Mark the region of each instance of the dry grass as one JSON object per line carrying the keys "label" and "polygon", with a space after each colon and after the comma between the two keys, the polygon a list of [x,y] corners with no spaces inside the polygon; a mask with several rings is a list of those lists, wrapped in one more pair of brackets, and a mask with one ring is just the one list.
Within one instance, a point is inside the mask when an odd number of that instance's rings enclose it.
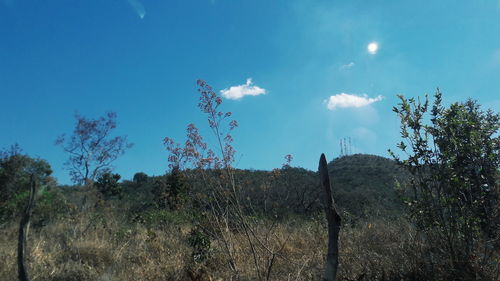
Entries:
{"label": "dry grass", "polygon": [[[169,225],[159,228],[148,228],[143,225],[129,223],[116,212],[108,211],[105,215],[92,213],[75,214],[71,217],[52,222],[42,228],[30,230],[28,244],[28,257],[29,270],[34,281],[49,280],[90,280],[257,280],[255,266],[247,238],[241,232],[233,235],[239,276],[228,267],[228,260],[219,241],[212,241],[213,252],[208,261],[201,265],[194,262],[191,256],[192,250],[187,241],[192,226],[188,223],[180,225]],[[361,280],[360,276],[365,276],[365,280],[431,280],[420,272],[424,271],[419,254],[425,246],[419,243],[414,230],[405,222],[372,221],[353,227],[345,227],[341,230],[339,280]],[[326,250],[326,230],[324,220],[291,220],[283,223],[271,224],[263,221],[254,223],[253,230],[267,248],[259,247],[257,253],[266,276],[272,256],[270,250],[274,253],[272,269],[269,275],[269,280],[321,280],[322,269]],[[17,224],[13,223],[0,229],[0,275],[3,280],[16,280],[16,262]]]}
{"label": "dry grass", "polygon": [[[93,215],[87,215],[78,220],[74,219],[62,220],[48,225],[42,229],[30,231],[28,243],[30,271],[33,280],[184,280],[182,268],[189,257],[190,249],[177,233],[173,231],[158,232],[141,227],[115,221],[110,218],[102,218],[98,220]],[[8,280],[15,280],[17,268],[15,262],[17,225],[12,225],[1,230],[0,247],[0,276],[4,276]]]}

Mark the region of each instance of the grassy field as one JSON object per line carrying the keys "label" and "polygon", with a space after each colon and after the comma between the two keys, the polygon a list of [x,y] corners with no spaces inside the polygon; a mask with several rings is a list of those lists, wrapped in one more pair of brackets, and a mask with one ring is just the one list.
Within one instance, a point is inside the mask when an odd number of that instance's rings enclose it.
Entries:
{"label": "grassy field", "polygon": [[[254,219],[251,227],[263,244],[255,243],[258,262],[256,266],[252,250],[244,233],[232,233],[231,238],[235,261],[235,268],[231,267],[222,241],[212,240],[206,250],[207,258],[200,262],[196,260],[195,249],[190,241],[195,225],[183,219],[175,219],[178,213],[168,213],[168,218],[155,226],[143,223],[132,223],[118,207],[108,204],[97,209],[81,211],[75,210],[69,215],[55,220],[44,226],[31,228],[28,241],[28,262],[32,280],[131,280],[259,280],[259,271],[261,280],[320,280],[326,251],[326,222],[322,217],[289,219],[281,222]],[[345,225],[341,230],[339,280],[431,280],[450,279],[454,273],[447,270],[445,261],[439,259],[439,248],[432,250],[430,244],[423,241],[412,226],[403,220],[393,221],[376,220],[359,223],[355,226]],[[0,275],[3,280],[17,280],[16,252],[18,224],[12,221],[0,228]],[[474,276],[474,280],[494,280],[489,276]],[[492,274],[498,265],[491,264],[491,268],[481,271]]]}
{"label": "grassy field", "polygon": [[[327,230],[321,194],[317,189],[317,174],[303,169],[287,168],[273,171],[257,171],[235,170],[242,206],[224,202],[232,193],[215,194],[216,184],[203,180],[195,173],[187,174],[185,185],[180,183],[186,196],[177,196],[178,204],[161,206],[162,190],[166,177],[145,177],[142,182],[124,181],[119,184],[121,195],[107,198],[98,189],[86,186],[54,187],[40,191],[27,240],[27,264],[32,280],[90,281],[99,280],[302,280],[321,280],[327,251]],[[395,192],[392,179],[402,175],[388,159],[372,156],[356,155],[337,159],[330,168],[336,198],[343,222],[340,233],[340,258],[338,280],[375,280],[379,281],[414,280],[498,280],[500,270],[498,239],[477,239],[473,254],[459,264],[453,264],[439,231],[420,231],[406,219],[405,211]],[[28,195],[24,191],[11,200],[12,217],[5,217],[0,226],[0,280],[17,280],[17,241],[19,225],[19,213]],[[218,178],[216,173],[207,176]]]}

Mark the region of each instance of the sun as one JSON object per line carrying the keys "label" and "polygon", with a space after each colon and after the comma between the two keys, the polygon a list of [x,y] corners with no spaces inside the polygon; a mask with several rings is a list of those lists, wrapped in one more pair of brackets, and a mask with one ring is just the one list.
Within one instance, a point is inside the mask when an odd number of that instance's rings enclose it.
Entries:
{"label": "sun", "polygon": [[372,42],[368,44],[367,49],[369,53],[373,55],[377,53],[379,46],[377,42]]}

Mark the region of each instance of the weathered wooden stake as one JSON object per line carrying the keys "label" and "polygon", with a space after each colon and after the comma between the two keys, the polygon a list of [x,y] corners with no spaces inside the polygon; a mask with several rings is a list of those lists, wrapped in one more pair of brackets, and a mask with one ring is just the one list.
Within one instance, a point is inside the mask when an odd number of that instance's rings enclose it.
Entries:
{"label": "weathered wooden stake", "polygon": [[333,199],[328,171],[326,158],[324,154],[322,154],[319,163],[319,171],[322,185],[325,190],[325,196],[326,200],[325,211],[328,224],[328,249],[323,280],[326,281],[335,281],[338,267],[338,241],[341,222],[341,218],[337,212],[335,204]]}
{"label": "weathered wooden stake", "polygon": [[33,209],[35,198],[36,185],[33,174],[30,180],[31,189],[30,190],[29,200],[25,210],[22,217],[20,224],[18,242],[18,276],[20,281],[30,281],[26,268],[25,256],[26,248],[26,238],[29,229],[30,219]]}

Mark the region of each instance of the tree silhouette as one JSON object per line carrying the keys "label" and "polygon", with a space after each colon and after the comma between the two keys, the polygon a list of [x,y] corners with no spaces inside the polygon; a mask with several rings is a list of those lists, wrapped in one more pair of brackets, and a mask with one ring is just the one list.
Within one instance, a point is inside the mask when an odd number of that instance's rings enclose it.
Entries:
{"label": "tree silhouette", "polygon": [[92,182],[99,176],[112,170],[111,163],[124,153],[126,149],[130,148],[133,145],[127,142],[126,136],[110,137],[111,131],[116,128],[116,120],[117,114],[109,111],[106,115],[97,119],[88,119],[77,114],[75,116],[77,123],[72,136],[67,139],[64,134],[56,140],[56,145],[60,145],[70,156],[65,165],[69,171],[72,181],[79,184],[84,184]]}

